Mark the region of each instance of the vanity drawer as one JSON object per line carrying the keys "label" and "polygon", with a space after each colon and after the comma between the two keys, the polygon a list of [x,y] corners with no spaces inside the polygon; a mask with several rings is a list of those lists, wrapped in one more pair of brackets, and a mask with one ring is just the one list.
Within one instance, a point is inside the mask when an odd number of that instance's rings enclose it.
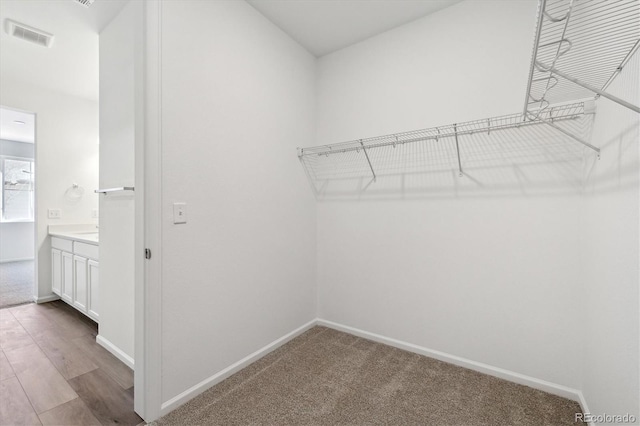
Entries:
{"label": "vanity drawer", "polygon": [[74,254],[85,257],[93,259],[98,260],[99,249],[100,248],[96,245],[89,244],[76,241],[74,244]]}
{"label": "vanity drawer", "polygon": [[71,240],[63,239],[64,238],[51,237],[51,244],[52,248],[55,248],[63,251],[72,252],[72,242]]}

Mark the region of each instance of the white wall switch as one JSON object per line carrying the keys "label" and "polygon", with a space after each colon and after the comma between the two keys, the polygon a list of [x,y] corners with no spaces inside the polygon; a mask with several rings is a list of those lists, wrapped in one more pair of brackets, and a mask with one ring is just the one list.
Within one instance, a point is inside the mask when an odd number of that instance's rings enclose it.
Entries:
{"label": "white wall switch", "polygon": [[99,218],[99,214],[97,209],[93,209],[91,215],[92,218]]}
{"label": "white wall switch", "polygon": [[173,206],[173,223],[176,224],[182,224],[187,223],[186,207],[186,203],[174,203]]}
{"label": "white wall switch", "polygon": [[48,209],[48,218],[51,219],[60,219],[61,217],[61,210],[59,209]]}

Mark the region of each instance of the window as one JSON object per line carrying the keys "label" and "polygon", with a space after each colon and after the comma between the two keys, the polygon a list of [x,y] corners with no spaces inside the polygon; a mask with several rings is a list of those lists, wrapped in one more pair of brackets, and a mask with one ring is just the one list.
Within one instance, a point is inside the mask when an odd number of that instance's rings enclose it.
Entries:
{"label": "window", "polygon": [[34,220],[34,175],[35,170],[34,162],[30,159],[11,157],[0,157],[0,181],[2,181],[2,196],[0,200],[1,215],[0,221],[4,222],[19,221],[30,221]]}

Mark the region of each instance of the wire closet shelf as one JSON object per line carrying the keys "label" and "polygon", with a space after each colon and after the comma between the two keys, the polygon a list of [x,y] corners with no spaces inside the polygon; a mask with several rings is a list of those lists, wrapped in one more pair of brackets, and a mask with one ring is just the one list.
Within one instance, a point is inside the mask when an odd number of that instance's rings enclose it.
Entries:
{"label": "wire closet shelf", "polygon": [[[361,161],[365,161],[375,182],[377,177],[375,165],[371,161],[369,157],[369,150],[391,146],[395,147],[407,144],[437,142],[442,139],[451,138],[455,140],[458,170],[461,177],[463,173],[463,169],[458,142],[458,137],[464,135],[472,135],[476,133],[489,133],[498,131],[542,124],[546,124],[565,134],[567,131],[555,123],[577,119],[585,115],[585,102],[576,102],[547,108],[538,114],[535,120],[525,120],[525,114],[519,113],[417,130],[349,141],[340,143],[304,148],[298,148],[298,157],[309,173],[313,175],[320,161],[324,157],[353,153],[362,155]],[[598,152],[598,148],[570,134],[566,134],[578,142]]]}
{"label": "wire closet shelf", "polygon": [[540,0],[538,8],[538,17],[524,111],[527,119],[536,119],[537,115],[553,104],[592,97],[605,97],[639,113],[639,107],[608,93],[607,89],[640,46],[640,0],[595,0],[591,1],[573,0]]}
{"label": "wire closet shelf", "polygon": [[325,176],[328,165],[321,158],[347,153],[351,154],[338,164],[354,170],[354,174],[363,172],[363,165],[376,182],[376,157],[371,158],[369,152],[378,148],[422,142],[437,141],[446,137],[455,142],[455,153],[459,177],[463,175],[463,165],[458,138],[463,135],[472,135],[480,132],[488,134],[497,131],[535,125],[553,129],[597,153],[599,158],[600,150],[574,131],[559,124],[563,121],[575,119],[595,113],[595,100],[602,96],[640,113],[639,107],[610,94],[606,90],[640,47],[640,0],[539,0],[535,36],[524,108],[522,113],[471,121],[424,129],[307,148],[298,148],[298,156],[310,179]]}

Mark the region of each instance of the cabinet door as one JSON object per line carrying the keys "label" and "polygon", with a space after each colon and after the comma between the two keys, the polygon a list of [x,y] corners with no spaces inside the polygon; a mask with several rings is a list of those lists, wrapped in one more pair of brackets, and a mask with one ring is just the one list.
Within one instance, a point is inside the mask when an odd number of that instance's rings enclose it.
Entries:
{"label": "cabinet door", "polygon": [[62,261],[61,265],[62,272],[61,295],[62,299],[68,303],[72,304],[73,298],[73,254],[66,252],[61,252]]}
{"label": "cabinet door", "polygon": [[61,251],[57,249],[51,249],[52,274],[52,290],[56,295],[61,295],[62,275],[62,260]]}
{"label": "cabinet door", "polygon": [[73,260],[75,284],[75,289],[73,302],[73,306],[82,312],[87,313],[88,295],[88,260],[85,258],[80,256],[74,255]]}
{"label": "cabinet door", "polygon": [[99,263],[93,260],[88,260],[88,287],[89,291],[88,308],[87,312],[89,316],[97,322],[99,319],[99,313],[98,315],[99,307]]}

